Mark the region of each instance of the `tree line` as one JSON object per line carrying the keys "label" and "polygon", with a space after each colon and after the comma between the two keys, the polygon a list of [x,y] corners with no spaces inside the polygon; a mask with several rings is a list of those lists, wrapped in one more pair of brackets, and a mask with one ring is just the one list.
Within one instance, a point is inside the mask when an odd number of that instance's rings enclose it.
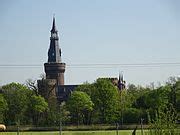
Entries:
{"label": "tree line", "polygon": [[132,84],[129,84],[126,89],[120,91],[116,86],[112,84],[110,80],[99,78],[93,84],[85,83],[77,87],[71,94],[67,101],[60,104],[55,99],[48,101],[38,94],[38,89],[34,82],[30,81],[25,85],[17,83],[12,83],[5,85],[0,88],[0,123],[4,123],[7,125],[25,125],[48,126],[58,126],[60,121],[65,125],[70,125],[74,124],[78,125],[103,124],[113,124],[117,123],[122,124],[140,124],[140,121],[143,120],[143,122],[152,126],[152,128],[160,126],[168,127],[174,127],[179,122],[180,102],[180,78],[172,78],[165,84],[156,88],[154,87],[148,87],[136,86]]}

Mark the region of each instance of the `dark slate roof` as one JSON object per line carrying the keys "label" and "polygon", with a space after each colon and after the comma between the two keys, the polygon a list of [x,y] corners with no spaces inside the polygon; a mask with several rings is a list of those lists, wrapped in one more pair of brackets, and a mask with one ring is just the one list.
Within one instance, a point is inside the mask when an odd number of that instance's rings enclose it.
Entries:
{"label": "dark slate roof", "polygon": [[53,16],[53,23],[51,33],[50,42],[50,46],[48,52],[48,63],[61,63],[61,50],[59,46],[59,39],[55,24],[55,19]]}
{"label": "dark slate roof", "polygon": [[74,91],[76,87],[80,86],[78,85],[59,85],[58,88],[57,95],[58,99],[60,102],[65,101],[67,100],[72,91]]}

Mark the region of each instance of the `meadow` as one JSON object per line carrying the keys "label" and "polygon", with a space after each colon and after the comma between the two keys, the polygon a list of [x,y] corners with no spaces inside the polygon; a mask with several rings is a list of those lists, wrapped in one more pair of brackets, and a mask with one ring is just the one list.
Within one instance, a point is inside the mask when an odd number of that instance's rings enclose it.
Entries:
{"label": "meadow", "polygon": [[[117,133],[117,131],[64,131],[63,130],[62,135],[128,135],[132,135],[133,130],[122,130],[118,131],[118,134]],[[48,132],[50,131],[46,132],[20,132],[19,135],[59,135],[59,132],[57,131]],[[0,135],[17,135],[17,132],[0,132]],[[139,129],[136,133],[136,135],[141,135],[141,131]],[[146,135],[146,132],[148,131],[144,131],[144,135]]]}

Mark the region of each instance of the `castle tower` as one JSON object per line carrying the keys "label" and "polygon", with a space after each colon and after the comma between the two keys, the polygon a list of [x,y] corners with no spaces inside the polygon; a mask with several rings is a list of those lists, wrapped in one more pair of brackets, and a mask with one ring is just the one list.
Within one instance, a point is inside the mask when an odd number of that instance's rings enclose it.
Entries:
{"label": "castle tower", "polygon": [[46,79],[55,79],[57,84],[57,86],[62,85],[64,85],[64,79],[65,65],[67,64],[63,63],[62,64],[61,57],[61,50],[59,46],[59,41],[58,32],[56,28],[55,21],[55,17],[53,17],[53,23],[51,31],[50,44],[50,46],[48,52],[48,62],[43,64],[45,65],[44,66],[46,75]]}

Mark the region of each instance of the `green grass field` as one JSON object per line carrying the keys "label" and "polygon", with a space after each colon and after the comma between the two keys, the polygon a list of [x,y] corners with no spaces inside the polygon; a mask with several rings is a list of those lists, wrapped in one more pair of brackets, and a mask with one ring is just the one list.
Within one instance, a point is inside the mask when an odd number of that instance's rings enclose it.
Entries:
{"label": "green grass field", "polygon": [[[64,131],[63,130],[62,135],[117,135],[117,132],[115,131]],[[19,135],[59,135],[59,132],[57,131],[54,131],[50,132],[20,132]],[[118,135],[131,135],[133,131],[134,130],[120,130],[122,131],[118,131]],[[0,135],[17,135],[17,132],[0,132]],[[136,135],[141,135],[141,131],[139,129],[136,133]],[[148,131],[144,131],[144,135],[146,135],[146,132]]]}
{"label": "green grass field", "polygon": [[[118,134],[117,133],[116,131],[63,131],[61,135],[127,135],[132,135],[133,130],[120,130],[119,129]],[[20,132],[19,135],[59,135],[59,132],[57,131],[51,131],[53,132],[47,131],[49,132]],[[17,132],[0,132],[0,135],[17,135]],[[136,135],[142,135],[140,130],[137,130],[136,133]],[[143,135],[149,135],[148,131],[146,130],[144,130]],[[179,135],[178,129],[175,134],[175,135]]]}

